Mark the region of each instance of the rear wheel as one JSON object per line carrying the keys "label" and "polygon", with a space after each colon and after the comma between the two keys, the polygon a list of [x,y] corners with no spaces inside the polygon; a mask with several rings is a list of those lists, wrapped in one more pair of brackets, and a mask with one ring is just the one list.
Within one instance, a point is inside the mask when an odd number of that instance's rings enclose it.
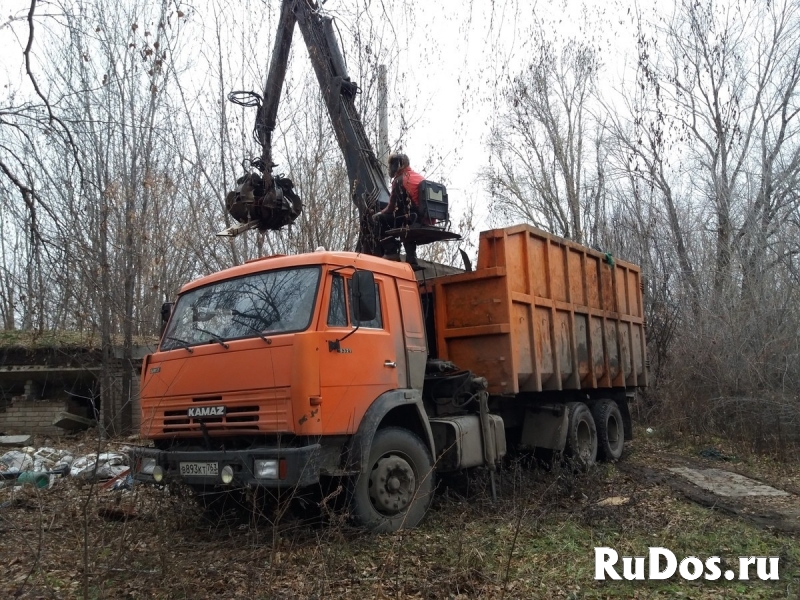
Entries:
{"label": "rear wheel", "polygon": [[598,445],[598,453],[601,459],[609,461],[616,461],[622,456],[624,444],[624,428],[622,415],[617,403],[612,400],[606,399],[598,402],[594,405],[592,411],[597,431]]}
{"label": "rear wheel", "polygon": [[568,413],[568,429],[566,455],[581,469],[587,469],[596,463],[598,447],[598,438],[594,420],[588,406],[581,402],[567,403]]}
{"label": "rear wheel", "polygon": [[434,477],[432,459],[426,446],[413,432],[398,428],[385,428],[377,432],[371,445],[367,471],[359,475],[354,484],[351,501],[352,514],[357,523],[375,532],[388,532],[416,527],[423,519],[431,503],[434,487]]}

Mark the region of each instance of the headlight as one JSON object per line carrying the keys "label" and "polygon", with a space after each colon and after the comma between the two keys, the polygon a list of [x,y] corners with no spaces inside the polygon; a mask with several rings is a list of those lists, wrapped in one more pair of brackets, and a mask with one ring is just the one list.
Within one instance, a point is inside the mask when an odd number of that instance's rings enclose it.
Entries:
{"label": "headlight", "polygon": [[155,465],[157,466],[154,466],[152,471],[152,475],[155,481],[155,482],[159,483],[163,480],[164,476],[164,472],[161,466]]}
{"label": "headlight", "polygon": [[220,475],[221,479],[224,484],[228,484],[232,482],[234,475],[233,469],[230,465],[226,465],[221,471]]}
{"label": "headlight", "polygon": [[277,459],[270,459],[266,460],[254,460],[254,474],[256,478],[267,479],[279,479],[279,464]]}
{"label": "headlight", "polygon": [[152,458],[143,458],[140,463],[139,472],[143,474],[147,474],[152,475],[155,468],[157,464],[156,459]]}

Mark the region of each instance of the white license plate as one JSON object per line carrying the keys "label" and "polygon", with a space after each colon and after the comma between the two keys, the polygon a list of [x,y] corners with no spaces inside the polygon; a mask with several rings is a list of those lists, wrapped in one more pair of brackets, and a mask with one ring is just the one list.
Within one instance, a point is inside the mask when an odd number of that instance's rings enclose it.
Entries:
{"label": "white license plate", "polygon": [[181,476],[218,476],[218,462],[179,462]]}

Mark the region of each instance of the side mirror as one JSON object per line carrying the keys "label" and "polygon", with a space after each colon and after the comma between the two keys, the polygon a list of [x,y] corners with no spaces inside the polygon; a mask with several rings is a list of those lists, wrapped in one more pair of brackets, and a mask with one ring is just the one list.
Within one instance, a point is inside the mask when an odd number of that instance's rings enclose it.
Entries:
{"label": "side mirror", "polygon": [[164,302],[161,307],[161,320],[160,335],[163,335],[165,329],[173,308],[174,304],[173,302]]}
{"label": "side mirror", "polygon": [[361,270],[354,273],[351,283],[352,290],[351,299],[353,303],[353,316],[357,323],[372,321],[376,315],[376,308],[377,300],[375,290],[375,285],[374,274],[370,271],[365,271]]}

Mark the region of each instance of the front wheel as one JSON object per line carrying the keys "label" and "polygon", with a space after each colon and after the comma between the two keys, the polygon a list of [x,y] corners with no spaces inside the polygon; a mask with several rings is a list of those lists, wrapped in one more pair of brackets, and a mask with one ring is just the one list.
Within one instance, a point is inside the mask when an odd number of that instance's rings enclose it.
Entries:
{"label": "front wheel", "polygon": [[399,428],[386,428],[378,431],[372,442],[367,470],[356,478],[352,492],[351,505],[353,517],[358,524],[378,533],[414,528],[422,521],[431,503],[434,489],[434,476],[431,456],[426,446],[413,432]]}

